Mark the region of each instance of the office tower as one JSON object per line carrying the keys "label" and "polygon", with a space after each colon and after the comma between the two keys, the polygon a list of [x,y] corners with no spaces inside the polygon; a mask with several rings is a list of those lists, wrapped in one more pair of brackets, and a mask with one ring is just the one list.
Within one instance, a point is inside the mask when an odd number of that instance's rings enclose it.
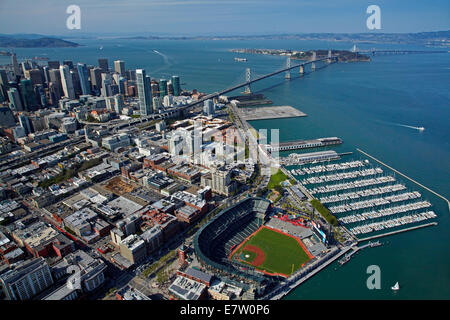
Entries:
{"label": "office tower", "polygon": [[22,114],[21,113],[18,117],[20,125],[20,126],[24,128],[25,130],[26,135],[30,134],[31,133],[35,131],[32,128],[31,122],[29,118],[26,116]]}
{"label": "office tower", "polygon": [[2,94],[5,99],[7,98],[8,84],[8,78],[7,74],[5,70],[1,69],[0,72],[0,90]]}
{"label": "office tower", "polygon": [[155,82],[151,82],[151,85],[152,97],[159,97],[159,87],[158,83]]}
{"label": "office tower", "polygon": [[29,69],[31,70],[27,70],[23,73],[25,74],[25,78],[31,80],[32,85],[43,84],[43,81],[41,71],[38,69]]}
{"label": "office tower", "polygon": [[14,76],[16,77],[21,75],[21,71],[18,64],[17,60],[16,55],[15,53],[12,53],[11,58],[13,68]]}
{"label": "office tower", "polygon": [[72,77],[72,75],[69,70],[69,67],[66,65],[62,65],[64,66],[60,66],[60,72],[61,80],[63,91],[65,96],[70,99],[76,99],[75,92]]}
{"label": "office tower", "polygon": [[113,81],[112,76],[108,73],[102,73],[101,76],[102,80],[101,85],[101,90],[102,96],[106,97],[111,96],[113,95],[111,86],[113,85]]}
{"label": "office tower", "polygon": [[136,69],[136,82],[138,90],[139,101],[140,107],[140,114],[143,116],[149,115],[153,112],[152,107],[150,80],[146,75],[145,69]]}
{"label": "office tower", "polygon": [[127,83],[127,79],[124,77],[120,77],[118,83],[119,89],[119,93],[121,94],[125,94],[126,92]]}
{"label": "office tower", "polygon": [[72,77],[72,81],[75,93],[76,98],[77,97],[82,94],[80,79],[77,68],[75,68],[70,70],[70,73]]}
{"label": "office tower", "polygon": [[80,81],[82,94],[85,95],[86,95],[90,94],[91,90],[89,82],[89,77],[88,70],[86,64],[80,63],[78,63],[77,66],[78,74]]}
{"label": "office tower", "polygon": [[8,300],[29,300],[36,295],[52,285],[54,283],[49,266],[48,265],[43,257],[39,257],[31,260],[27,260],[15,266],[15,268],[7,271],[0,275],[0,284],[2,284],[3,290],[5,295]]}
{"label": "office tower", "polygon": [[204,101],[203,113],[208,116],[210,116],[214,115],[214,104],[212,100],[210,99]]}
{"label": "office tower", "polygon": [[37,102],[34,90],[30,80],[26,79],[21,80],[21,81],[19,86],[22,97],[22,101],[24,106],[24,109],[28,111],[32,109],[33,107],[37,106]]}
{"label": "office tower", "polygon": [[58,61],[49,61],[47,62],[49,69],[59,69],[60,65],[60,62]]}
{"label": "office tower", "polygon": [[39,103],[41,107],[43,107],[47,106],[47,100],[45,92],[44,87],[43,85],[37,85],[33,88],[35,88],[35,94],[37,99],[38,105]]}
{"label": "office tower", "polygon": [[114,97],[114,110],[117,114],[121,114],[124,106],[124,102],[123,97],[121,94],[116,94]]}
{"label": "office tower", "polygon": [[120,60],[116,60],[115,62],[114,60],[114,70],[122,76],[124,77],[126,74],[125,65],[124,61]]}
{"label": "office tower", "polygon": [[179,76],[175,75],[173,76],[172,77],[173,95],[175,96],[179,96],[181,92],[180,83],[180,81]]}
{"label": "office tower", "polygon": [[165,79],[160,79],[159,85],[159,89],[160,97],[162,97],[162,98],[167,95],[167,80]]}
{"label": "office tower", "polygon": [[50,83],[49,72],[50,68],[48,66],[44,66],[42,70],[43,72],[44,78],[44,82],[48,87],[49,81]]}
{"label": "office tower", "polygon": [[16,88],[10,88],[8,91],[8,95],[10,103],[10,106],[13,111],[23,111],[24,109],[21,100],[19,92]]}
{"label": "office tower", "polygon": [[126,76],[128,80],[135,81],[136,81],[136,70],[127,70],[126,72]]}
{"label": "office tower", "polygon": [[66,65],[70,68],[68,69],[72,69],[74,68],[73,63],[72,61],[68,60],[64,60],[63,63],[63,65]]}
{"label": "office tower", "polygon": [[49,79],[50,81],[49,86],[50,88],[50,83],[53,85],[55,93],[57,93],[57,100],[59,100],[63,94],[62,84],[61,79],[61,74],[59,69],[50,69],[49,72]]}
{"label": "office tower", "polygon": [[163,107],[162,100],[162,98],[160,97],[153,97],[152,102],[153,100],[153,108],[155,112],[159,110]]}
{"label": "office tower", "polygon": [[96,96],[97,95],[100,93],[102,77],[101,75],[102,71],[100,68],[94,67],[94,68],[90,70],[90,78],[93,92],[96,92]]}
{"label": "office tower", "polygon": [[163,101],[163,105],[166,107],[172,106],[174,102],[173,95],[168,95],[164,97]]}
{"label": "office tower", "polygon": [[98,59],[99,68],[102,70],[102,73],[105,73],[109,71],[108,63],[108,59],[102,58],[100,59]]}
{"label": "office tower", "polygon": [[25,77],[26,74],[26,71],[32,69],[31,65],[30,65],[29,61],[24,61],[22,62],[21,63],[22,73]]}

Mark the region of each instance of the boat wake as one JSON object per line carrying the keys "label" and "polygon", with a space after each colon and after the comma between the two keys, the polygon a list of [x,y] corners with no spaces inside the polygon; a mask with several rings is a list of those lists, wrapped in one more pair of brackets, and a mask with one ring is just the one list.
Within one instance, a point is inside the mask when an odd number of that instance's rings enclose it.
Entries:
{"label": "boat wake", "polygon": [[170,65],[169,58],[164,54],[156,50],[153,50],[153,52],[161,56],[162,58],[163,56],[164,62],[166,65]]}
{"label": "boat wake", "polygon": [[401,124],[397,124],[395,125],[400,126],[413,129],[421,131],[424,131],[425,129],[424,127],[420,127],[412,126]]}
{"label": "boat wake", "polygon": [[396,123],[381,121],[375,121],[378,122],[391,125],[404,127],[417,130],[422,132],[423,131],[426,129],[423,127],[412,126],[404,124]]}

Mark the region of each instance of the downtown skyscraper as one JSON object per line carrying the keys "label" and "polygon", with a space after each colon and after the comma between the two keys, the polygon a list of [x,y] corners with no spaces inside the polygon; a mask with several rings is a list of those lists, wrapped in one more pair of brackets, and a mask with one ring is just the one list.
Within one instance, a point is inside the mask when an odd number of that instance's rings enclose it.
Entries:
{"label": "downtown skyscraper", "polygon": [[65,65],[61,65],[60,68],[61,81],[64,93],[65,96],[70,99],[76,99],[74,87],[72,79],[72,76],[69,69],[69,66]]}
{"label": "downtown skyscraper", "polygon": [[136,82],[138,91],[140,110],[141,117],[142,116],[150,115],[153,111],[152,98],[150,82],[150,77],[146,76],[146,73],[144,69],[136,69]]}
{"label": "downtown skyscraper", "polygon": [[83,95],[87,95],[91,93],[91,89],[89,81],[89,73],[86,64],[80,63],[78,63],[77,66],[78,74],[80,81],[82,93]]}

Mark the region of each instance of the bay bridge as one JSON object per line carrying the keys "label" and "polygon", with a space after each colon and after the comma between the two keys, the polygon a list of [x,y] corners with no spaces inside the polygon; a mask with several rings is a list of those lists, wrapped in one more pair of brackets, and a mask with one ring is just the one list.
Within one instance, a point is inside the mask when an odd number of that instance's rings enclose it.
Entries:
{"label": "bay bridge", "polygon": [[215,92],[207,95],[200,99],[187,105],[182,107],[183,110],[189,109],[209,99],[215,98],[238,89],[241,88],[246,87],[244,93],[251,93],[250,85],[254,83],[281,73],[285,73],[285,78],[290,80],[290,71],[297,68],[299,69],[299,74],[302,75],[305,73],[306,66],[310,65],[312,71],[316,71],[316,63],[325,61],[328,65],[332,63],[337,62],[338,56],[332,55],[329,49],[327,57],[317,58],[315,50],[313,52],[311,60],[292,66],[290,57],[287,57],[286,66],[279,70],[251,79],[251,72],[250,68],[246,68],[246,78],[245,82],[239,84],[225,89],[219,92]]}
{"label": "bay bridge", "polygon": [[[209,99],[215,98],[243,87],[246,87],[244,93],[249,94],[251,93],[251,89],[250,85],[254,83],[281,73],[285,73],[285,78],[290,79],[291,70],[298,68],[300,76],[304,75],[308,66],[310,67],[310,71],[312,72],[316,70],[316,64],[324,62],[326,65],[334,63],[338,61],[338,56],[332,55],[332,51],[330,49],[327,56],[318,58],[315,51],[312,52],[312,55],[310,60],[295,65],[291,65],[291,60],[290,56],[287,56],[285,65],[281,69],[261,76],[258,76],[252,79],[252,74],[250,68],[246,68],[245,73],[246,78],[244,82],[232,86],[223,90],[209,94],[195,101],[180,107],[176,108],[176,110],[168,110],[161,113],[157,113],[135,119],[128,120],[126,123],[118,123],[107,127],[111,130],[116,130],[133,125],[159,119],[163,119],[185,112]],[[90,126],[102,126],[102,123],[97,124],[80,121],[80,122]]]}
{"label": "bay bridge", "polygon": [[440,50],[414,50],[392,49],[374,49],[376,48],[362,50],[358,48],[354,45],[351,50],[351,52],[361,54],[371,54],[372,56],[379,55],[395,55],[416,54],[420,54],[441,53],[447,53],[450,51]]}

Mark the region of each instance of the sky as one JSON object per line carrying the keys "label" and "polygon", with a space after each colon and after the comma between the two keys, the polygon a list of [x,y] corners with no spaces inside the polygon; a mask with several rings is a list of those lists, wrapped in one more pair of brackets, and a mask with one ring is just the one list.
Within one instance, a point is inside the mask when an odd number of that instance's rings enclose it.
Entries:
{"label": "sky", "polygon": [[[170,35],[240,35],[323,32],[347,33],[374,32],[399,33],[450,30],[450,0],[440,0],[415,1],[409,0],[284,0],[0,0],[0,33],[36,33],[50,35],[115,34]],[[371,15],[365,12],[369,5],[379,5],[381,12],[381,30],[369,30],[366,25],[366,20]],[[81,29],[67,29],[66,22],[70,14],[65,12],[70,4],[80,6],[81,16]]]}

